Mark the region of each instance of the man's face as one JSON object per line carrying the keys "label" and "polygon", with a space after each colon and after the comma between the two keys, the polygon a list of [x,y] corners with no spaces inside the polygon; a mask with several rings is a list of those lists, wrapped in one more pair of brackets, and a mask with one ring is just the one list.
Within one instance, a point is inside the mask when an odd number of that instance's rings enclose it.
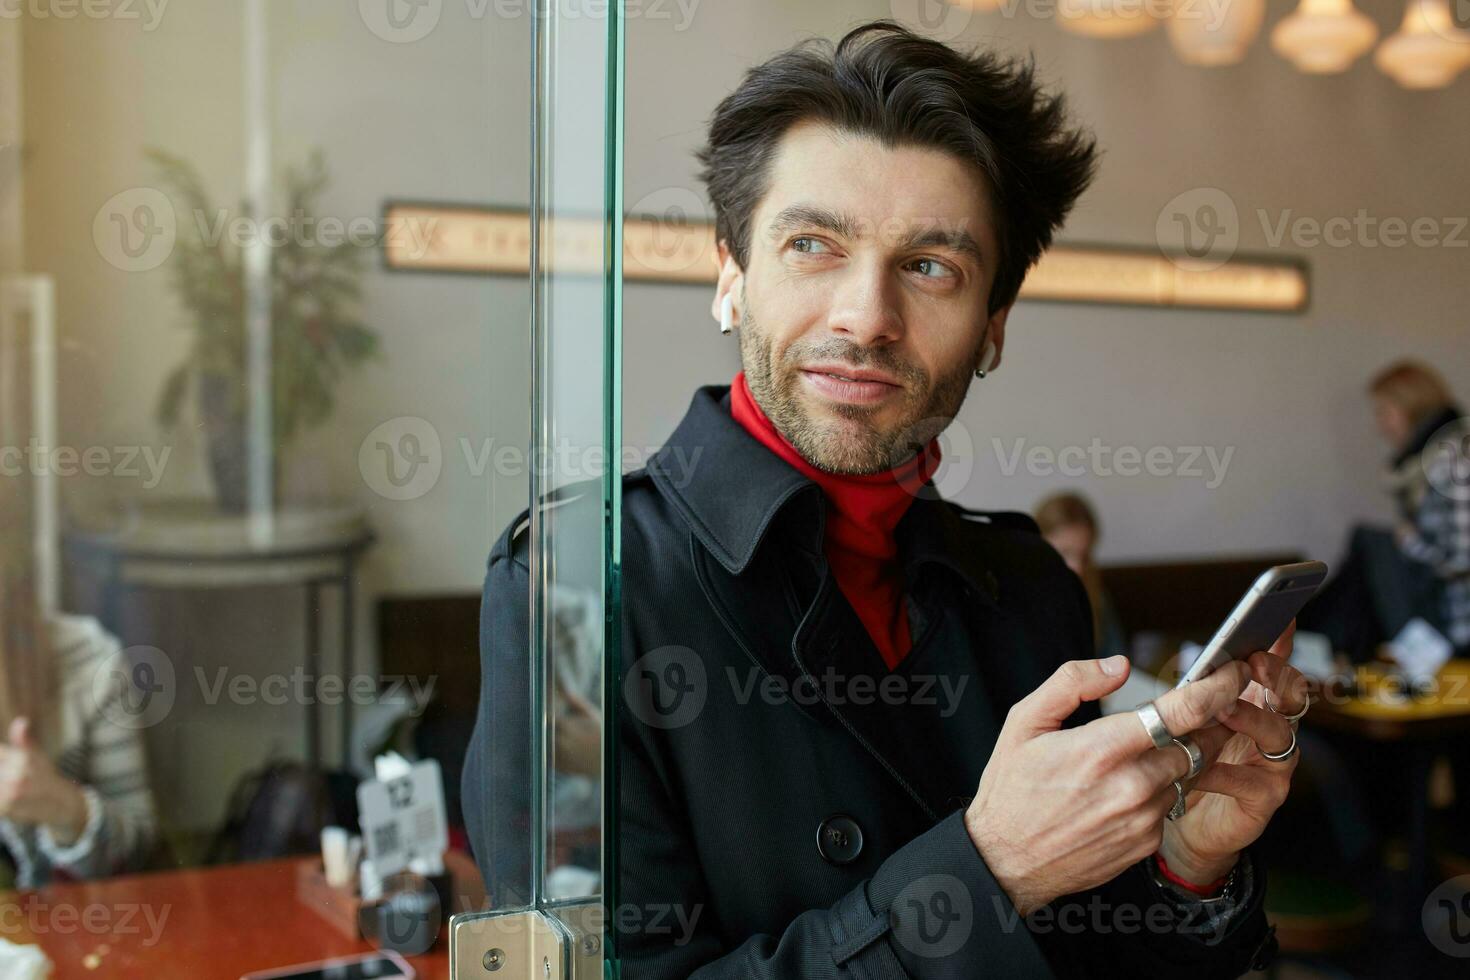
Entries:
{"label": "man's face", "polygon": [[[1006,309],[987,319],[987,303],[998,256],[990,206],[982,177],[962,162],[935,148],[891,147],[817,123],[801,123],[787,131],[772,165],[768,190],[752,218],[749,257],[736,293],[743,368],[755,399],[783,435],[816,467],[835,473],[875,473],[901,463],[941,431],[958,412],[987,340],[1003,344]],[[731,257],[725,263],[726,276],[740,272]]]}

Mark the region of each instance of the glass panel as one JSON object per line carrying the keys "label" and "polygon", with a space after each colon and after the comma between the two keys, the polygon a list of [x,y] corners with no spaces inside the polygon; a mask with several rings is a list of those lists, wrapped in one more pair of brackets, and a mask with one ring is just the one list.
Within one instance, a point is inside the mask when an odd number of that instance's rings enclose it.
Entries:
{"label": "glass panel", "polygon": [[[538,16],[534,4],[200,0],[187,4],[21,4],[0,20],[0,447],[25,473],[0,479],[0,734],[22,712],[55,729],[79,730],[67,712],[87,712],[129,747],[129,845],[106,864],[73,877],[199,872],[199,901],[173,901],[155,946],[108,940],[138,973],[244,974],[359,948],[355,934],[332,932],[298,896],[297,869],[316,849],[319,824],[355,821],[354,787],[385,748],[440,763],[451,827],[463,824],[459,780],[480,691],[479,612],[488,552],[506,526],[552,488],[592,481],[589,531],[555,514],[535,515],[536,632],[548,644],[522,650],[519,725],[492,748],[520,800],[542,799],[550,837],[507,818],[495,840],[512,855],[483,886],[510,901],[596,893],[601,876],[600,672],[608,617],[605,459],[617,460],[613,398],[607,90],[612,19]],[[503,215],[525,240],[532,200],[534,59],[549,96],[542,111],[539,213],[585,220],[593,252],[543,248],[535,332],[528,264],[452,255],[461,233],[473,253],[485,214]],[[94,643],[79,701],[26,707],[26,669],[54,666],[32,623]],[[257,838],[241,831],[267,768],[305,792],[291,833]],[[230,893],[259,895],[262,920],[290,902],[301,933],[241,914],[229,944],[200,943],[201,917]],[[533,746],[530,664],[569,693],[545,699],[571,720]],[[57,934],[38,937],[66,976],[98,940],[78,933],[75,959]],[[0,888],[45,880],[51,868],[16,869],[0,855]],[[206,965],[159,959],[166,949],[215,949]],[[114,704],[90,692],[118,677],[126,697]],[[463,853],[447,862],[459,880],[480,877]],[[80,789],[109,775],[84,769],[67,773]],[[564,773],[539,766],[540,752],[567,756]],[[246,862],[286,856],[247,880]],[[391,227],[386,215],[406,203],[419,208]],[[483,903],[461,891],[452,912]]]}
{"label": "glass panel", "polygon": [[536,470],[535,500],[546,502],[533,517],[535,609],[545,672],[539,692],[546,696],[548,777],[545,789],[545,851],[540,856],[546,903],[557,903],[598,895],[604,880],[601,844],[612,814],[603,807],[603,696],[608,638],[615,638],[616,532],[620,482],[618,372],[621,221],[618,116],[621,42],[616,4],[608,4],[607,15],[589,16],[587,5],[564,0],[539,28],[536,176],[537,266],[534,315],[537,367],[534,401],[538,449],[547,464]]}

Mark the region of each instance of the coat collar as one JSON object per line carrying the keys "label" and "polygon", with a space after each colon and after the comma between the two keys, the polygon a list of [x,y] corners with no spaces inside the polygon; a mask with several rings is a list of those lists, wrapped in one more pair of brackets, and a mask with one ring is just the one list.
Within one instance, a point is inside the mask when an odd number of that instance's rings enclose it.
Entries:
{"label": "coat collar", "polygon": [[[788,508],[797,509],[799,519],[782,525],[799,528],[797,541],[787,541],[811,553],[821,552],[824,506],[820,488],[755,440],[730,414],[728,385],[698,388],[686,414],[665,445],[649,460],[648,473],[663,495],[681,515],[705,549],[732,575],[740,575],[751,563],[778,515]],[[984,515],[961,516],[961,511],[942,501],[930,486],[925,488],[896,528],[902,560],[911,577],[929,565],[946,568],[962,578],[984,598],[994,602],[999,587],[982,548],[967,546],[976,539],[972,525],[990,523]]]}

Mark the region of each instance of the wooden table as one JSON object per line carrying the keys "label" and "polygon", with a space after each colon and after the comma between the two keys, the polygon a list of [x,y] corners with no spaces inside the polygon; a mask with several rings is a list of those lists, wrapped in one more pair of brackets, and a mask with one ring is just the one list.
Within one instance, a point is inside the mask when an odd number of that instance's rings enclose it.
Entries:
{"label": "wooden table", "polygon": [[1408,759],[1403,784],[1410,797],[1408,896],[1407,920],[1417,928],[1417,911],[1428,892],[1432,874],[1429,833],[1431,771],[1435,757],[1448,739],[1470,737],[1470,660],[1455,659],[1442,666],[1435,690],[1422,696],[1408,696],[1381,664],[1367,664],[1356,669],[1357,694],[1351,697],[1333,696],[1330,690],[1321,692],[1303,721],[1309,726],[1369,741],[1402,745]]}
{"label": "wooden table", "polygon": [[[132,978],[151,980],[237,980],[243,973],[373,950],[367,942],[347,938],[297,899],[297,871],[312,858],[293,858],[256,863],[128,876],[94,882],[49,885],[35,891],[0,893],[0,936],[17,944],[38,943],[55,964],[54,980]],[[421,980],[448,980],[447,934],[441,930],[440,942],[426,955],[408,958]],[[450,854],[450,868],[474,867],[464,855]]]}

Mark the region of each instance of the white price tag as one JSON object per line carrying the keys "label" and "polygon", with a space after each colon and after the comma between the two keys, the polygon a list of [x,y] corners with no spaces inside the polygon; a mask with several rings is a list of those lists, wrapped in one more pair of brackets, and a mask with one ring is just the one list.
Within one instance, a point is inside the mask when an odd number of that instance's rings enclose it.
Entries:
{"label": "white price tag", "polygon": [[414,857],[427,858],[432,865],[438,865],[448,845],[447,819],[440,766],[433,759],[416,762],[405,775],[384,781],[370,780],[359,785],[357,792],[364,848],[376,871],[383,877],[403,870]]}

